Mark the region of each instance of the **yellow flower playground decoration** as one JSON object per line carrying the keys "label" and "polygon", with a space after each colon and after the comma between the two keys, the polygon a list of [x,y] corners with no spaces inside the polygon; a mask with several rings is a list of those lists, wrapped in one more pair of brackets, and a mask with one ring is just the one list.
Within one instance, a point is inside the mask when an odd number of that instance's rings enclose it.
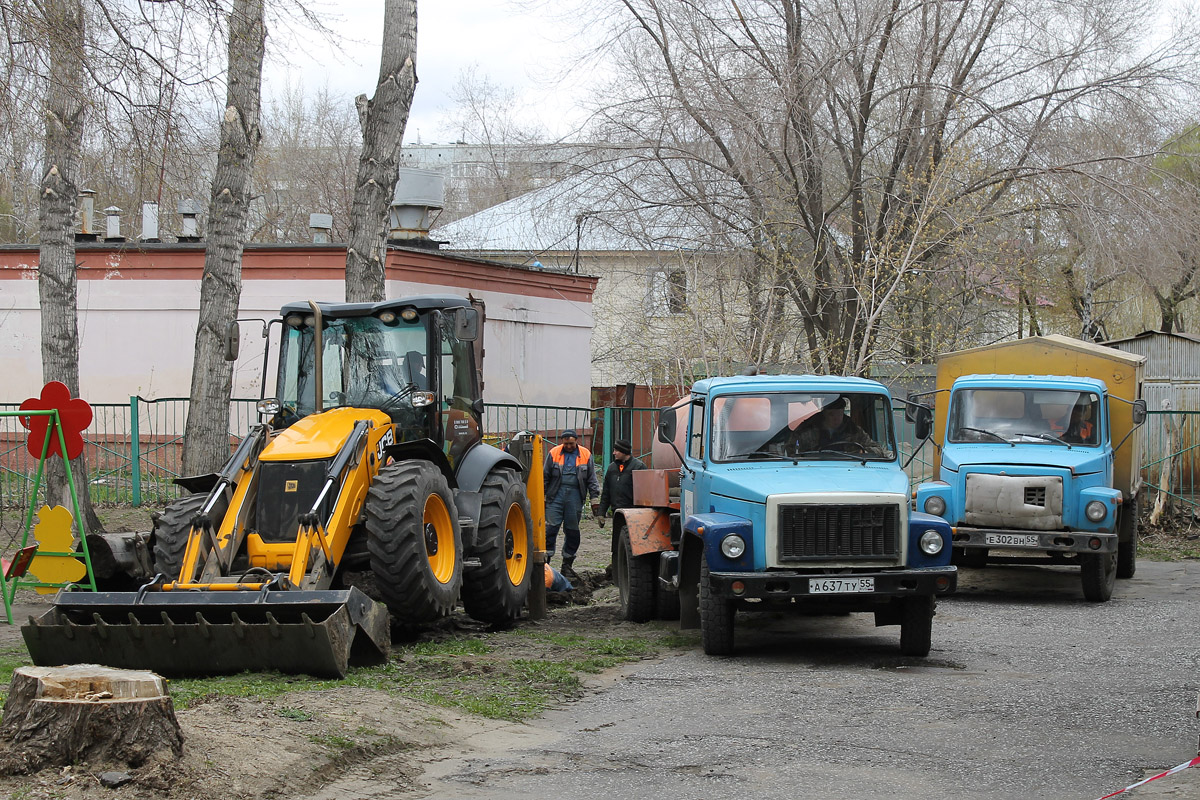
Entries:
{"label": "yellow flower playground decoration", "polygon": [[52,585],[34,587],[39,594],[51,594],[56,592],[60,585],[81,580],[87,573],[84,563],[75,556],[66,554],[71,552],[73,541],[72,530],[73,516],[64,506],[44,506],[37,512],[38,520],[32,532],[40,547],[28,570],[40,583]]}

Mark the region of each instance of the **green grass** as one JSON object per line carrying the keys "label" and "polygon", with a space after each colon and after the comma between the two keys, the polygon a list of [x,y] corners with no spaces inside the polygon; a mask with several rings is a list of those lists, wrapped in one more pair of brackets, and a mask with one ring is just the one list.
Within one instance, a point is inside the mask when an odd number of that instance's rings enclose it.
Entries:
{"label": "green grass", "polygon": [[335,751],[352,749],[358,746],[357,742],[348,738],[334,734],[312,734],[307,738],[314,743]]}
{"label": "green grass", "polygon": [[276,714],[283,718],[298,721],[311,721],[315,716],[311,713],[301,709],[289,708],[276,709]]}
{"label": "green grass", "polygon": [[[489,718],[517,721],[525,720],[583,692],[581,676],[654,655],[661,646],[649,637],[615,638],[521,629],[428,641],[394,648],[389,663],[378,667],[352,669],[344,680],[324,680],[273,673],[246,673],[230,676],[172,680],[170,689],[177,708],[186,708],[219,697],[256,698],[270,699],[291,692],[347,686],[375,689],[440,707],[458,709]],[[313,718],[306,711],[286,706],[275,711],[282,718],[303,721]],[[693,640],[668,634],[669,646],[693,646]],[[541,657],[527,657],[534,651]]]}

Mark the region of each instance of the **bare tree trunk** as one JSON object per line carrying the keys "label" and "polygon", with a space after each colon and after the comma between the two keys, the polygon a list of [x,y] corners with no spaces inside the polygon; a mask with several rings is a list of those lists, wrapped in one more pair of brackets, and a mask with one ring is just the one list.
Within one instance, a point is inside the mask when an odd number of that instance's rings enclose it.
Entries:
{"label": "bare tree trunk", "polygon": [[363,137],[363,145],[357,173],[347,249],[345,299],[350,302],[382,301],[386,296],[385,276],[387,216],[398,178],[399,154],[417,80],[415,65],[417,16],[417,0],[386,0],[383,42],[379,80],[374,97],[368,102],[363,94],[357,98]]}
{"label": "bare tree trunk", "polygon": [[[59,380],[70,389],[72,396],[79,396],[77,296],[77,281],[73,227],[77,190],[76,177],[80,160],[86,105],[80,86],[84,83],[84,18],[80,0],[53,0],[45,5],[47,42],[50,48],[50,67],[45,108],[45,156],[39,210],[39,298],[41,310],[41,349],[44,381]],[[102,530],[88,494],[86,454],[72,461],[74,482],[87,530]],[[64,466],[56,459],[50,459],[46,474],[46,493],[50,500],[74,511]]]}
{"label": "bare tree trunk", "polygon": [[223,358],[223,331],[236,317],[240,299],[243,245],[246,241],[251,172],[260,138],[259,121],[262,67],[266,34],[263,0],[236,0],[230,14],[227,103],[221,126],[221,141],[209,208],[209,225],[188,413],[184,438],[183,465],[184,474],[201,474],[218,470],[230,456],[228,429],[229,401],[232,388],[232,366]]}

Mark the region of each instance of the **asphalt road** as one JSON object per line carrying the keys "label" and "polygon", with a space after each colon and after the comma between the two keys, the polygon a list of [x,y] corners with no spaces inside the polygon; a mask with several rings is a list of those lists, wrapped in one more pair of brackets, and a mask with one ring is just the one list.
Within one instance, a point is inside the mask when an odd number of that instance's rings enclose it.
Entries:
{"label": "asphalt road", "polygon": [[[934,651],[924,660],[898,654],[898,628],[874,628],[869,614],[827,618],[739,615],[735,656],[711,659],[698,650],[639,666],[607,688],[529,724],[499,729],[459,747],[430,754],[424,765],[427,796],[507,798],[720,798],[862,800],[877,798],[1094,799],[1196,756],[1198,743],[1197,692],[1200,687],[1200,562],[1140,562],[1136,578],[1119,582],[1112,602],[1092,605],[1081,597],[1078,571],[1067,568],[994,567],[962,573],[959,594],[940,602],[934,625]],[[1200,797],[1200,768],[1152,784],[1154,797]]]}

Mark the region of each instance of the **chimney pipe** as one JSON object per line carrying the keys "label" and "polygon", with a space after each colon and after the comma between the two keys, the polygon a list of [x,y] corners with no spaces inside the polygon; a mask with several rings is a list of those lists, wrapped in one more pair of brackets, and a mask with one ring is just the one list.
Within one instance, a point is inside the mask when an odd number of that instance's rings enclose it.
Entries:
{"label": "chimney pipe", "polygon": [[309,221],[309,226],[312,237],[313,243],[318,244],[328,244],[331,240],[331,234],[333,219],[331,214],[311,213]]}
{"label": "chimney pipe", "polygon": [[78,195],[80,219],[80,230],[75,235],[75,241],[97,241],[97,236],[93,226],[94,200],[96,191],[88,189],[80,189]]}
{"label": "chimney pipe", "polygon": [[182,219],[182,229],[180,234],[177,238],[180,243],[193,243],[201,241],[198,232],[197,217],[199,213],[199,209],[195,201],[187,197],[178,204],[178,212]]}
{"label": "chimney pipe", "polygon": [[105,242],[121,242],[126,240],[120,233],[120,215],[122,210],[114,205],[106,208],[104,212],[106,216],[106,227]]}
{"label": "chimney pipe", "polygon": [[389,211],[388,222],[389,226],[388,241],[412,247],[438,249],[441,243],[430,238],[429,230],[444,206],[444,175],[433,170],[401,168]]}
{"label": "chimney pipe", "polygon": [[157,202],[144,202],[142,205],[142,220],[143,226],[142,231],[141,240],[145,242],[159,242],[158,218],[159,210],[159,206]]}

